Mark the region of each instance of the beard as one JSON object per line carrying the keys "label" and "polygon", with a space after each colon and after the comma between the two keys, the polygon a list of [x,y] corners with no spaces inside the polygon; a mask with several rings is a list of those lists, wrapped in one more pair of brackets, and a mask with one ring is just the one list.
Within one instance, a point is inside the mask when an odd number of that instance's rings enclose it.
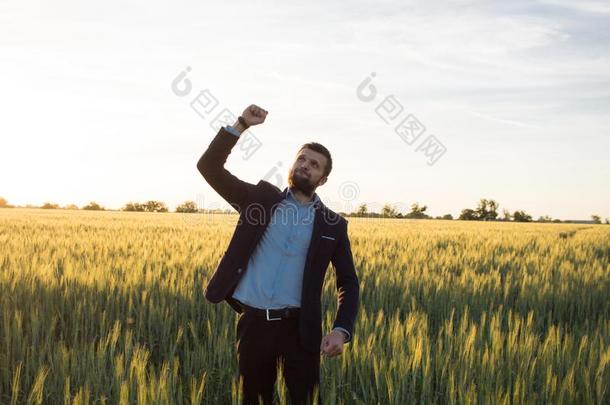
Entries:
{"label": "beard", "polygon": [[296,189],[300,191],[304,194],[311,197],[316,189],[317,185],[311,182],[311,178],[305,175],[300,171],[291,171],[288,178],[288,183],[290,187]]}

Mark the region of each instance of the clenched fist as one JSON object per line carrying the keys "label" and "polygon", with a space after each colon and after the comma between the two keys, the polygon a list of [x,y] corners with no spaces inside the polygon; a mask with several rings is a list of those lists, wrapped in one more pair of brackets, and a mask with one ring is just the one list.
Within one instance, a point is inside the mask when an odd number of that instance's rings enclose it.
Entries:
{"label": "clenched fist", "polygon": [[322,338],[320,349],[321,349],[321,353],[329,357],[333,357],[339,355],[343,352],[343,345],[345,339],[343,333],[337,330],[334,330]]}
{"label": "clenched fist", "polygon": [[243,111],[242,116],[246,122],[249,126],[256,125],[263,123],[268,113],[269,112],[254,104],[252,104]]}

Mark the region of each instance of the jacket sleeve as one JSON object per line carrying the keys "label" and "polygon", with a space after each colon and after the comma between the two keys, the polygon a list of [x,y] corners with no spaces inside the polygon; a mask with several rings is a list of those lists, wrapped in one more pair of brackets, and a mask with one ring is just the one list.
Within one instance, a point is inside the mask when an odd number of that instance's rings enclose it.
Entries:
{"label": "jacket sleeve", "polygon": [[345,343],[352,341],[354,325],[358,309],[359,295],[359,282],[353,260],[350,243],[347,231],[347,221],[345,221],[345,225],[337,244],[336,249],[332,256],[331,261],[335,269],[336,277],[336,283],[338,295],[338,304],[336,318],[332,328],[340,328],[344,329],[349,333]]}
{"label": "jacket sleeve", "polygon": [[223,127],[219,131],[199,160],[197,164],[197,168],[209,185],[231,205],[235,209],[241,213],[247,200],[248,194],[255,189],[255,185],[241,180],[229,172],[224,166],[229,155],[239,138],[228,131]]}

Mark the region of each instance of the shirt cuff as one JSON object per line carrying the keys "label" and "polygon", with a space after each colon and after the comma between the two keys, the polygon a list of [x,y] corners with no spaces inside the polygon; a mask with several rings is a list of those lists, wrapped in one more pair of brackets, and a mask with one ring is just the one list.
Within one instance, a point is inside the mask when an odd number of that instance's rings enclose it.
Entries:
{"label": "shirt cuff", "polygon": [[236,129],[231,126],[228,125],[224,127],[225,130],[230,133],[238,137],[240,136],[240,134]]}
{"label": "shirt cuff", "polygon": [[346,335],[345,343],[349,342],[351,340],[351,336],[349,332],[345,329],[341,327],[335,327],[331,330],[338,330],[345,333]]}

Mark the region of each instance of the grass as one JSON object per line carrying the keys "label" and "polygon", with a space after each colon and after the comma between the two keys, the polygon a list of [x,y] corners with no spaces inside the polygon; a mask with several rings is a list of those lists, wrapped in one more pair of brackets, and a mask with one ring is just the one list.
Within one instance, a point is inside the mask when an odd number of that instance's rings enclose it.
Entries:
{"label": "grass", "polygon": [[[610,404],[610,227],[598,225],[497,223],[350,218],[348,227],[361,288],[361,304],[353,339],[339,358],[322,358],[321,393],[324,403],[365,404],[540,404]],[[227,304],[211,305],[202,293],[229,241],[238,216],[227,215],[173,214],[5,209],[0,210],[0,403],[129,404],[236,404],[240,401],[235,353],[235,313]],[[335,279],[331,266],[325,282],[323,301],[325,331],[331,328],[336,308]],[[276,389],[278,402],[285,403],[288,396],[280,374]]]}

